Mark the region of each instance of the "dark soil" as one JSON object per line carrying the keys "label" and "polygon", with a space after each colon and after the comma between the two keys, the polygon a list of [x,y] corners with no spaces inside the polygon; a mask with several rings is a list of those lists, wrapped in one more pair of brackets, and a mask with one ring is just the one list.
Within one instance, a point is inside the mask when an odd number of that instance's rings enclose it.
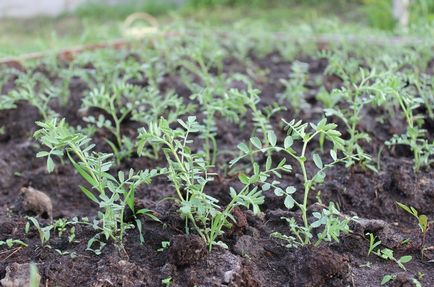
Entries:
{"label": "dark soil", "polygon": [[[280,241],[269,237],[273,231],[288,233],[288,227],[281,218],[300,214],[285,209],[281,199],[269,193],[262,208],[263,214],[255,218],[249,210],[237,209],[234,215],[239,221],[222,239],[230,249],[216,247],[210,252],[197,235],[183,235],[183,222],[179,219],[176,206],[170,201],[160,201],[174,193],[170,184],[162,179],[154,180],[153,184],[142,188],[136,194],[138,204],[155,211],[162,223],[142,218],[145,244],[140,244],[138,230],[128,231],[123,250],[109,243],[100,256],[86,250],[87,241],[95,234],[92,228],[76,225],[76,241],[69,243],[65,234],[60,237],[53,233],[48,246],[42,246],[35,228],[25,235],[26,214],[20,206],[19,192],[22,187],[30,186],[47,194],[51,199],[53,206],[53,219],[96,216],[97,207],[80,192],[78,185],[85,183],[70,165],[58,166],[53,174],[47,174],[45,161],[34,156],[41,148],[31,137],[36,128],[34,122],[40,118],[36,109],[25,103],[20,103],[15,110],[0,111],[0,125],[7,130],[0,138],[0,241],[9,238],[24,240],[29,247],[0,248],[0,279],[5,277],[7,267],[14,263],[35,262],[42,277],[41,284],[45,286],[163,286],[162,280],[171,276],[173,286],[379,286],[384,274],[397,274],[397,278],[391,286],[412,286],[412,279],[424,274],[420,280],[424,286],[434,286],[434,257],[434,231],[429,231],[425,244],[432,247],[422,260],[420,253],[421,237],[416,220],[396,206],[396,200],[413,206],[421,213],[434,219],[434,171],[431,167],[414,174],[410,155],[405,148],[392,150],[385,148],[381,154],[379,174],[358,168],[348,169],[340,165],[328,171],[325,183],[312,193],[312,203],[318,191],[322,202],[335,201],[345,215],[358,216],[360,220],[352,225],[352,232],[342,237],[341,242],[296,249],[285,248]],[[267,105],[276,101],[276,95],[284,89],[278,80],[290,74],[291,65],[274,54],[265,58],[253,59],[259,70],[268,69],[267,81],[257,81],[257,86],[262,92],[262,104]],[[367,131],[372,138],[368,150],[375,154],[383,144],[405,122],[400,117],[390,120],[396,124],[380,124],[375,121],[375,111],[366,114],[361,128]],[[396,263],[383,260],[373,255],[367,256],[369,241],[364,235],[372,231],[382,242],[383,246],[393,249],[397,258],[404,255],[413,255],[413,260],[406,264],[407,271],[400,269]],[[218,144],[221,149],[234,149],[239,142],[248,140],[252,127],[250,123],[241,131],[237,126],[221,120],[218,124]],[[82,124],[78,110],[81,96],[86,87],[78,78],[70,83],[71,99],[64,108],[53,103],[53,108],[74,125]],[[218,175],[207,191],[224,203],[228,201],[229,186],[237,184],[237,176],[225,176],[221,168],[232,158],[219,154],[217,168]],[[297,115],[290,109],[272,117],[276,130],[281,119],[301,118],[306,121],[315,121],[321,118],[321,104],[312,97],[307,99],[311,106],[310,110]],[[311,77],[322,77],[323,85],[330,89],[340,85],[338,77],[323,76],[325,65],[324,60],[302,59],[309,62]],[[134,156],[122,163],[122,170],[158,167],[164,164]],[[189,92],[176,75],[165,75],[161,89],[173,88],[188,100]],[[226,59],[225,73],[245,72],[245,68],[233,59]],[[282,179],[283,183],[295,185],[300,191],[301,185],[296,170]],[[123,126],[125,132],[134,133],[139,124],[129,121]],[[97,133],[94,141],[102,147],[104,133]],[[313,84],[309,86],[309,95],[315,95],[319,87]],[[170,248],[160,251],[162,241],[171,241]],[[41,223],[48,224],[50,219],[39,218]],[[70,253],[61,256],[57,250]],[[13,82],[5,88],[13,87]]]}

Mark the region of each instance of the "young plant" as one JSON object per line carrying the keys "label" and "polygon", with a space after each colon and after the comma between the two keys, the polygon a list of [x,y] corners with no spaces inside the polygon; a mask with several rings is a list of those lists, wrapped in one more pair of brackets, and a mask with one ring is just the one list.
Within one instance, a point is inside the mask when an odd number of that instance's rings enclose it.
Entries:
{"label": "young plant", "polygon": [[[327,123],[325,118],[317,124],[310,124],[310,131],[306,130],[309,128],[308,124],[293,120],[289,122],[284,121],[288,134],[284,141],[283,146],[278,146],[276,136],[273,130],[267,133],[267,143],[263,143],[259,138],[254,137],[249,140],[255,148],[251,149],[245,144],[239,146],[242,154],[231,162],[232,165],[246,157],[251,157],[255,154],[259,154],[267,153],[268,157],[267,162],[274,153],[282,153],[291,157],[296,161],[302,173],[304,190],[303,198],[303,202],[298,202],[292,197],[296,191],[295,187],[290,186],[285,189],[277,188],[274,191],[277,196],[284,196],[284,203],[287,208],[292,209],[296,205],[301,211],[302,215],[303,225],[299,226],[294,218],[290,219],[285,219],[289,222],[291,233],[296,237],[290,236],[283,236],[275,232],[275,236],[286,239],[291,246],[297,246],[310,244],[312,236],[311,230],[322,225],[326,226],[325,233],[319,233],[319,240],[334,238],[342,231],[347,231],[347,221],[337,222],[336,210],[332,204],[328,210],[315,214],[316,220],[314,224],[308,222],[309,195],[312,189],[318,184],[323,182],[326,175],[324,171],[339,162],[345,160],[345,158],[338,159],[337,154],[337,150],[343,150],[345,142],[340,138],[341,134],[336,129],[336,125],[331,123]],[[333,148],[330,152],[333,161],[325,165],[318,154],[312,153],[312,161],[318,169],[314,175],[309,175],[307,171],[306,166],[308,147],[314,138],[322,136],[333,144]],[[297,151],[293,146],[295,141],[299,141],[302,146],[301,150]]]}
{"label": "young plant", "polygon": [[209,40],[209,35],[205,36],[207,37],[192,39],[194,44],[179,49],[179,52],[185,56],[180,61],[181,67],[200,78],[203,86],[206,87],[213,86],[215,79],[214,75],[212,75],[210,71],[214,66],[217,70],[219,75],[223,69],[224,50],[219,47],[215,42]]}
{"label": "young plant", "polygon": [[40,73],[36,72],[37,73],[18,73],[18,77],[15,82],[16,87],[10,91],[7,95],[2,95],[0,98],[0,109],[9,109],[16,108],[16,103],[20,101],[26,101],[37,109],[43,120],[46,120],[57,115],[49,106],[50,101],[58,96],[53,92],[55,91],[46,77]]}
{"label": "young plant", "polygon": [[139,87],[121,82],[116,82],[108,89],[104,86],[94,89],[83,98],[82,103],[82,108],[85,109],[96,108],[105,112],[111,119],[107,119],[102,113],[97,118],[90,116],[84,117],[85,121],[94,125],[99,128],[104,128],[107,130],[114,136],[115,140],[104,139],[111,148],[116,158],[118,165],[122,159],[131,155],[133,151],[133,144],[129,138],[121,133],[121,124],[131,112],[133,110],[137,107],[141,94],[141,90]]}
{"label": "young plant", "polygon": [[332,97],[340,99],[343,103],[342,107],[328,108],[325,109],[326,116],[335,116],[341,120],[345,125],[348,133],[348,139],[345,143],[345,154],[350,155],[345,165],[348,167],[353,165],[356,163],[355,158],[359,159],[357,163],[376,171],[376,169],[372,162],[371,156],[366,153],[360,143],[363,141],[367,142],[370,141],[370,136],[365,132],[358,129],[359,124],[363,118],[362,112],[366,106],[376,100],[378,101],[385,96],[377,80],[378,76],[374,68],[367,74],[362,68],[360,71],[361,79],[358,84],[354,84],[351,89],[343,87],[343,88],[333,90],[331,94]]}
{"label": "young plant", "polygon": [[[121,125],[129,115],[134,120],[146,124],[157,119],[165,113],[169,111],[168,117],[170,121],[175,121],[180,115],[193,110],[193,106],[189,105],[185,106],[180,98],[172,92],[168,93],[163,97],[158,90],[152,87],[145,89],[123,82],[117,82],[111,85],[109,89],[104,86],[98,89],[94,89],[83,99],[82,106],[84,109],[95,108],[99,109],[110,117],[108,120],[102,113],[97,118],[90,116],[83,119],[99,128],[104,128],[110,132],[116,140],[112,141],[106,138],[106,141],[111,148],[115,156],[117,165],[124,158],[129,157],[133,153],[134,145],[130,137],[122,133]],[[158,157],[158,151],[154,151],[154,157]]]}
{"label": "young plant", "polygon": [[150,124],[149,129],[141,129],[138,140],[138,153],[142,154],[148,144],[156,144],[161,145],[168,165],[167,174],[176,192],[175,202],[179,205],[180,216],[185,220],[185,230],[188,235],[190,231],[190,224],[196,232],[207,244],[210,250],[216,245],[227,247],[224,243],[216,239],[223,234],[223,228],[231,225],[231,221],[235,221],[231,211],[237,206],[242,206],[252,209],[255,214],[260,212],[259,206],[263,203],[264,199],[258,186],[264,184],[270,173],[284,169],[284,160],[275,168],[270,167],[261,172],[258,165],[254,165],[254,174],[250,177],[244,174],[240,175],[240,180],[243,186],[238,193],[234,188],[230,188],[231,201],[224,207],[219,206],[218,200],[205,193],[208,185],[214,175],[208,172],[209,166],[203,153],[194,153],[190,146],[193,141],[189,138],[192,133],[198,133],[202,128],[197,122],[195,117],[188,117],[188,121],[178,120],[182,129],[171,129],[166,119],[162,119],[157,123]]}
{"label": "young plant", "polygon": [[[90,138],[75,131],[66,125],[64,120],[58,121],[54,119],[47,122],[36,122],[40,129],[34,133],[35,138],[50,150],[37,153],[37,157],[47,157],[47,168],[50,173],[54,170],[54,163],[53,156],[61,157],[65,154],[75,169],[83,178],[87,182],[90,187],[78,186],[81,190],[89,199],[97,204],[101,209],[98,213],[97,218],[93,223],[93,227],[100,232],[88,242],[88,248],[91,249],[94,242],[101,242],[99,237],[103,236],[105,241],[111,239],[121,246],[123,238],[127,230],[133,227],[133,224],[124,221],[126,208],[131,210],[135,218],[140,215],[145,215],[150,217],[156,219],[147,209],[136,210],[134,203],[135,193],[136,188],[142,184],[149,184],[152,178],[158,174],[157,170],[146,170],[135,173],[132,169],[126,174],[120,170],[115,178],[109,172],[112,165],[111,158],[111,154],[98,153],[93,151],[94,145],[90,143]],[[141,222],[137,219],[135,223],[139,224]],[[100,247],[95,252],[100,252]]]}
{"label": "young plant", "polygon": [[38,232],[38,233],[40,240],[42,246],[46,246],[46,245],[50,239],[51,235],[51,231],[53,228],[52,224],[44,227],[41,226],[36,218],[32,217],[27,217],[28,220],[25,227],[25,233],[27,234],[30,229],[32,223],[34,227],[35,227]]}
{"label": "young plant", "polygon": [[339,49],[336,48],[332,50],[322,50],[318,53],[318,57],[327,59],[327,66],[324,72],[327,75],[334,75],[338,77],[346,84],[357,82],[358,73],[360,66],[359,61],[355,58],[349,56],[349,51],[347,51],[343,48]]}
{"label": "young plant", "polygon": [[430,143],[429,142],[426,136],[426,130],[422,129],[423,117],[418,114],[414,114],[423,102],[422,99],[411,94],[407,91],[400,88],[401,82],[399,78],[397,77],[390,76],[388,80],[388,88],[387,92],[392,96],[392,99],[397,101],[406,120],[407,124],[407,128],[405,133],[400,135],[395,135],[385,144],[390,146],[400,144],[409,146],[413,153],[414,169],[417,173],[421,167],[427,166],[432,162],[432,158],[434,155],[434,141]]}
{"label": "young plant", "polygon": [[427,216],[423,214],[419,214],[417,210],[414,207],[408,206],[399,202],[395,203],[402,209],[410,214],[418,220],[418,225],[421,232],[422,238],[421,248],[421,252],[422,260],[424,257],[425,246],[426,238],[427,234],[431,224],[429,221]]}
{"label": "young plant", "polygon": [[409,262],[412,260],[412,256],[408,255],[403,256],[398,259],[394,256],[394,251],[388,248],[376,248],[381,245],[381,241],[375,241],[375,236],[371,233],[369,233],[370,239],[370,244],[368,252],[368,257],[371,253],[385,260],[388,260],[393,261],[398,264],[398,265],[401,269],[406,270],[404,264]]}
{"label": "young plant", "polygon": [[0,246],[6,245],[10,250],[14,245],[23,246],[21,247],[26,247],[29,245],[18,239],[15,239],[9,238],[5,240],[0,240]]}
{"label": "young plant", "polygon": [[[252,89],[250,82],[243,78],[235,78],[246,82],[248,86],[248,91],[242,91],[235,89],[231,89],[229,92],[229,96],[239,98],[243,101],[245,106],[247,106],[251,113],[254,129],[252,130],[251,137],[260,137],[265,145],[268,146],[268,142],[267,135],[274,130],[270,121],[271,117],[276,113],[285,109],[277,105],[269,106],[261,110],[258,106],[260,99],[259,95],[260,91],[256,89]],[[251,162],[254,162],[253,158],[251,158]]]}
{"label": "young plant", "polygon": [[220,116],[234,123],[239,123],[242,116],[247,112],[247,108],[245,107],[244,98],[240,93],[235,90],[231,90],[227,93],[223,92],[220,94],[218,89],[210,88],[206,88],[191,96],[191,99],[199,101],[201,111],[204,115],[203,126],[200,137],[204,140],[204,149],[207,162],[211,165],[215,165],[218,151],[216,138],[217,134],[216,118]]}
{"label": "young plant", "polygon": [[280,79],[280,82],[284,85],[285,89],[283,93],[279,95],[279,103],[289,103],[292,110],[298,114],[302,109],[308,109],[309,105],[305,99],[305,94],[307,90],[305,87],[306,82],[308,78],[308,64],[299,61],[295,61],[291,67],[291,74],[289,75],[289,79]]}

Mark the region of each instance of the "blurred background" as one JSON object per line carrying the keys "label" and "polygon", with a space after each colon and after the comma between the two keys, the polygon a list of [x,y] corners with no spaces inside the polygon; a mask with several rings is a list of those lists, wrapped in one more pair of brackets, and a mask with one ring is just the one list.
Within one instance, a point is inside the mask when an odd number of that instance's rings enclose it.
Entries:
{"label": "blurred background", "polygon": [[395,34],[418,34],[423,34],[434,29],[434,0],[268,0],[37,0],[0,0],[0,57],[9,57],[34,52],[57,50],[75,46],[118,39],[122,37],[122,24],[126,17],[135,12],[145,12],[155,17],[161,26],[176,21],[196,21],[211,25],[231,24],[245,18],[263,21],[271,24],[288,23],[310,23],[325,19],[354,26],[385,31]]}

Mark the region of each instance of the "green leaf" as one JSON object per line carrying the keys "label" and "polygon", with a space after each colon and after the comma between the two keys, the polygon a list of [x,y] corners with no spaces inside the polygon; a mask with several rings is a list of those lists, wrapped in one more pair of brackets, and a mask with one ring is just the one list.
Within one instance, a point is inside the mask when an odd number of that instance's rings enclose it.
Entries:
{"label": "green leaf", "polygon": [[91,200],[94,201],[94,202],[99,204],[99,202],[95,195],[92,193],[87,189],[84,186],[80,185],[79,186],[79,187],[84,194]]}
{"label": "green leaf", "polygon": [[93,177],[86,172],[72,157],[68,152],[68,156],[73,166],[82,177],[89,183],[94,187],[98,187],[98,183],[93,179]]}
{"label": "green leaf", "polygon": [[246,174],[242,173],[239,176],[239,180],[244,184],[246,185],[250,183],[250,179],[249,178]]}
{"label": "green leaf", "polygon": [[292,194],[296,192],[296,188],[293,186],[288,186],[285,191],[287,194]]}
{"label": "green leaf", "polygon": [[421,215],[418,217],[419,225],[423,233],[425,233],[428,228],[428,219],[426,215]]}
{"label": "green leaf", "polygon": [[284,191],[280,188],[276,188],[274,191],[274,192],[276,196],[283,196],[284,195]]}
{"label": "green leaf", "polygon": [[288,195],[285,197],[284,204],[287,209],[292,209],[294,207],[295,201],[291,195]]}
{"label": "green leaf", "polygon": [[321,159],[319,155],[315,153],[313,155],[313,160],[315,164],[317,167],[317,168],[321,169],[323,168],[323,164]]}
{"label": "green leaf", "polygon": [[271,184],[267,183],[266,183],[262,185],[262,189],[263,191],[267,191],[271,188]]}
{"label": "green leaf", "polygon": [[48,156],[47,159],[47,171],[50,173],[54,170],[55,166],[54,162],[51,157],[52,156]]}
{"label": "green leaf", "polygon": [[272,147],[276,146],[277,140],[277,138],[274,132],[275,131],[268,131],[267,136],[269,142]]}
{"label": "green leaf", "polygon": [[399,202],[396,202],[397,205],[404,210],[411,214],[413,214],[413,213],[410,208],[411,207],[409,207],[406,205]]}
{"label": "green leaf", "polygon": [[284,141],[284,148],[286,149],[290,148],[293,144],[293,138],[291,136],[287,136]]}
{"label": "green leaf", "polygon": [[399,263],[400,262],[403,264],[410,262],[412,260],[412,256],[408,255],[404,256],[403,256],[399,259]]}
{"label": "green leaf", "polygon": [[389,275],[385,275],[382,279],[381,283],[379,284],[384,285],[393,280],[394,278],[393,276],[388,274]]}
{"label": "green leaf", "polygon": [[270,169],[272,165],[272,160],[271,156],[268,156],[266,162],[266,169],[267,171],[270,170]]}
{"label": "green leaf", "polygon": [[262,148],[262,144],[259,138],[255,137],[251,137],[253,138],[250,138],[250,142],[257,148],[260,149]]}
{"label": "green leaf", "polygon": [[247,145],[244,143],[240,143],[237,147],[243,152],[247,154],[249,153],[249,149]]}
{"label": "green leaf", "polygon": [[50,153],[46,151],[41,151],[37,153],[36,156],[36,157],[40,158],[38,157],[43,157],[51,155],[50,154]]}
{"label": "green leaf", "polygon": [[331,151],[330,149],[330,154],[333,160],[336,161],[337,159],[337,154],[335,150],[333,148]]}
{"label": "green leaf", "polygon": [[151,210],[143,208],[143,209],[138,210],[136,213],[138,215],[143,215],[148,217],[155,221],[160,222],[161,222],[151,211]]}

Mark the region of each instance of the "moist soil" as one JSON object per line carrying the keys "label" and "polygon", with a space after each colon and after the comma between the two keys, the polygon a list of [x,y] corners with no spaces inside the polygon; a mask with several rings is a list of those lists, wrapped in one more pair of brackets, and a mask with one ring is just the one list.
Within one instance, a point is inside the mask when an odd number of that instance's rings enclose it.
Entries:
{"label": "moist soil", "polygon": [[[29,247],[0,248],[0,279],[6,277],[6,269],[16,263],[36,262],[43,286],[163,286],[162,280],[171,276],[172,286],[377,286],[385,274],[396,274],[396,279],[389,286],[413,286],[412,278],[417,278],[425,286],[434,286],[434,247],[427,251],[423,259],[420,254],[421,236],[416,220],[396,206],[396,200],[410,205],[430,218],[434,218],[434,172],[431,166],[417,173],[413,172],[410,151],[401,145],[394,149],[384,148],[377,161],[381,170],[377,173],[357,167],[349,168],[337,166],[327,171],[326,182],[311,193],[311,202],[336,202],[343,214],[360,217],[358,221],[351,223],[352,232],[341,237],[340,242],[295,249],[286,248],[280,241],[269,236],[275,230],[287,234],[289,228],[281,217],[301,216],[296,210],[286,210],[281,199],[267,192],[261,215],[257,216],[241,208],[234,211],[237,222],[222,238],[229,248],[216,247],[210,252],[198,236],[184,234],[183,222],[177,214],[177,207],[171,200],[162,200],[175,193],[170,183],[162,178],[154,179],[151,185],[141,187],[136,193],[136,204],[152,210],[162,223],[142,217],[144,244],[140,243],[138,230],[130,229],[124,240],[124,248],[119,248],[110,241],[99,256],[86,249],[88,240],[96,234],[92,228],[81,225],[76,225],[76,239],[70,244],[66,235],[59,236],[53,233],[47,246],[42,246],[37,231],[32,227],[28,233],[24,233],[28,213],[23,209],[19,190],[30,186],[45,193],[51,198],[53,218],[94,217],[98,208],[80,192],[78,186],[85,183],[69,164],[58,165],[54,173],[47,173],[45,160],[34,157],[41,148],[32,138],[39,115],[35,108],[24,102],[18,104],[17,109],[0,111],[0,126],[4,126],[5,132],[0,138],[0,240],[11,238],[25,241]],[[277,131],[282,118],[299,118],[313,123],[322,117],[322,106],[314,97],[321,84],[328,89],[340,86],[340,78],[323,74],[327,62],[322,59],[305,58],[299,59],[309,64],[310,79],[306,85],[308,89],[306,99],[311,108],[297,114],[289,108],[273,116],[272,122]],[[266,79],[256,79],[256,85],[261,91],[261,105],[265,106],[277,101],[276,95],[284,90],[278,79],[288,77],[292,65],[275,54],[263,58],[250,58],[255,67],[266,72]],[[375,121],[380,112],[368,109],[359,127],[372,137],[365,147],[371,154],[377,154],[385,140],[405,129],[405,122],[399,115],[381,124]],[[81,97],[87,90],[86,83],[75,77],[69,85],[71,96],[65,107],[53,101],[52,108],[73,125],[84,125],[79,109]],[[218,175],[206,191],[224,203],[229,201],[229,186],[238,186],[237,175],[225,174],[224,167],[231,158],[223,152],[218,158],[215,170]],[[238,143],[248,140],[253,127],[248,120],[244,129],[223,120],[218,120],[218,145],[221,150],[235,150]],[[367,256],[369,241],[364,234],[369,232],[374,233],[382,242],[382,246],[393,249],[396,257],[410,255],[414,258],[406,264],[407,272],[393,262],[381,259],[374,255]],[[125,160],[118,169],[143,169],[164,166],[164,162],[134,156]],[[189,90],[182,84],[179,75],[165,75],[160,90],[173,89],[188,102]],[[225,73],[246,72],[246,67],[233,59],[225,59]],[[285,175],[281,181],[303,190],[296,167],[293,173]],[[100,130],[93,138],[100,150],[109,151],[103,142],[107,134]],[[123,132],[134,135],[140,124],[127,120],[123,126]],[[434,246],[434,235],[431,228],[426,238],[425,246]],[[12,78],[2,92],[6,92],[15,86]],[[170,247],[159,251],[162,241],[170,241]],[[38,219],[42,225],[50,223],[49,219],[41,215]],[[138,84],[145,86],[147,82],[144,77]],[[45,71],[43,64],[35,69]],[[310,212],[320,207],[313,204]],[[432,129],[428,128],[429,137],[433,136]],[[49,75],[54,82],[55,76]]]}

